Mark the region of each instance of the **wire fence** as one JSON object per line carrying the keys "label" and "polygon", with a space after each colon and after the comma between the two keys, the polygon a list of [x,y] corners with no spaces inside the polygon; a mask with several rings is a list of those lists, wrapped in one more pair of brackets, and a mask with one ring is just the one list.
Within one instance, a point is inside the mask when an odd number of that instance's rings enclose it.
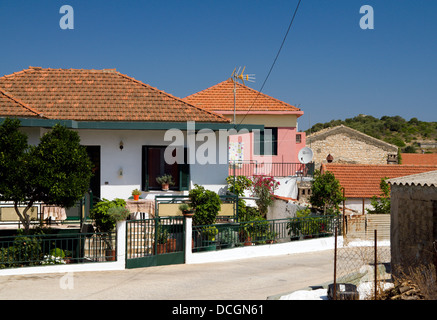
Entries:
{"label": "wire fence", "polygon": [[351,242],[344,242],[342,246],[338,246],[338,237],[336,233],[335,238],[334,263],[334,283],[332,288],[331,299],[338,300],[378,299],[378,295],[383,291],[387,284],[391,282],[391,258],[389,242],[378,237],[377,230],[374,230],[374,235],[372,240]]}

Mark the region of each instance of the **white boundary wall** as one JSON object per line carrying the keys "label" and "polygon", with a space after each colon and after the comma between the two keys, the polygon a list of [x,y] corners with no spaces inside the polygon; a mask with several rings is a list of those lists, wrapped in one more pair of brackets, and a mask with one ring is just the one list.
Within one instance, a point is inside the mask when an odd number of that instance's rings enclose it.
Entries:
{"label": "white boundary wall", "polygon": [[116,232],[117,230],[117,261],[113,262],[80,263],[78,264],[65,264],[42,266],[5,269],[0,269],[0,276],[21,275],[35,274],[56,273],[82,272],[85,271],[106,271],[123,270],[125,269],[126,241],[126,221],[117,222]]}
{"label": "white boundary wall", "polygon": [[[191,237],[186,237],[185,241],[185,264],[192,264],[220,262],[259,257],[264,257],[330,250],[335,249],[335,237],[331,237],[312,239],[267,245],[255,246],[247,246],[230,249],[215,251],[192,253],[192,246]],[[113,262],[107,262],[74,264],[16,268],[0,270],[0,276],[20,275],[54,273],[62,273],[92,271],[105,271],[124,270],[126,263],[126,222],[122,221],[117,224],[117,261]],[[187,235],[192,235],[192,218],[186,218],[185,231]],[[345,246],[342,236],[338,236],[337,249]],[[373,245],[373,242],[357,242],[355,245],[359,246],[368,245]],[[385,241],[382,245],[390,245],[390,241]],[[348,243],[347,246],[353,246],[355,243]]]}
{"label": "white boundary wall", "polygon": [[[331,237],[312,239],[267,245],[253,246],[247,246],[223,250],[192,253],[191,245],[192,245],[191,237],[186,237],[185,249],[185,264],[192,264],[229,261],[248,258],[274,256],[310,252],[314,252],[333,249],[335,248],[335,237]],[[187,236],[192,234],[192,218],[186,218],[185,228]],[[343,246],[343,236],[337,236],[338,240],[337,247]]]}

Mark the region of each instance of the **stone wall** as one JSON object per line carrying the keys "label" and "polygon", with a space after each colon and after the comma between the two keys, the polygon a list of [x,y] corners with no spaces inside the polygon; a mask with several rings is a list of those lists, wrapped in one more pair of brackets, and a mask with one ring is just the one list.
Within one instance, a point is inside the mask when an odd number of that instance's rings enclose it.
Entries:
{"label": "stone wall", "polygon": [[327,163],[326,157],[330,154],[333,158],[333,163],[340,163],[367,164],[387,164],[387,160],[390,155],[396,159],[397,153],[397,147],[374,138],[352,129],[344,126],[326,129],[311,135],[307,137],[307,146],[313,150],[314,155],[313,159],[318,169],[321,163]]}
{"label": "stone wall", "polygon": [[424,186],[392,185],[391,188],[391,245],[392,267],[401,266],[413,266],[422,264],[426,265],[431,263],[435,263],[436,253],[435,242],[437,239],[437,188],[432,186]]}

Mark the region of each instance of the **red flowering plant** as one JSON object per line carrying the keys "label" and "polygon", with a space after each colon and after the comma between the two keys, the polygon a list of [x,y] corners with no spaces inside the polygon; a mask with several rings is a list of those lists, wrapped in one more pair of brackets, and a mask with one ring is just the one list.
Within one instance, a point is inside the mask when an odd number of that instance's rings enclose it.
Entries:
{"label": "red flowering plant", "polygon": [[251,187],[252,191],[252,196],[257,198],[255,201],[262,216],[265,218],[269,207],[272,203],[274,199],[274,192],[278,187],[281,184],[271,176],[257,175],[252,178],[252,182],[253,182]]}

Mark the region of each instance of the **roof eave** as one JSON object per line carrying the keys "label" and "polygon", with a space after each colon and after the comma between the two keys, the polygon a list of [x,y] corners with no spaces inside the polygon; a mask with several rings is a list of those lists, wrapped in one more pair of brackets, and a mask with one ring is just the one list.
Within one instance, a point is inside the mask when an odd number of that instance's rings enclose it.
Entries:
{"label": "roof eave", "polygon": [[[52,127],[56,124],[60,124],[71,129],[82,129],[105,130],[163,130],[178,129],[184,131],[191,130],[193,127],[186,122],[161,122],[129,121],[85,121],[67,120],[51,119],[29,118],[17,118],[21,123],[21,127],[44,127],[48,128]],[[264,129],[264,125],[257,125],[245,124],[236,126],[232,123],[194,122],[193,120],[194,130],[210,129],[214,131],[235,129],[239,130],[244,129],[251,131]],[[1,122],[7,117],[0,117],[0,122]]]}

